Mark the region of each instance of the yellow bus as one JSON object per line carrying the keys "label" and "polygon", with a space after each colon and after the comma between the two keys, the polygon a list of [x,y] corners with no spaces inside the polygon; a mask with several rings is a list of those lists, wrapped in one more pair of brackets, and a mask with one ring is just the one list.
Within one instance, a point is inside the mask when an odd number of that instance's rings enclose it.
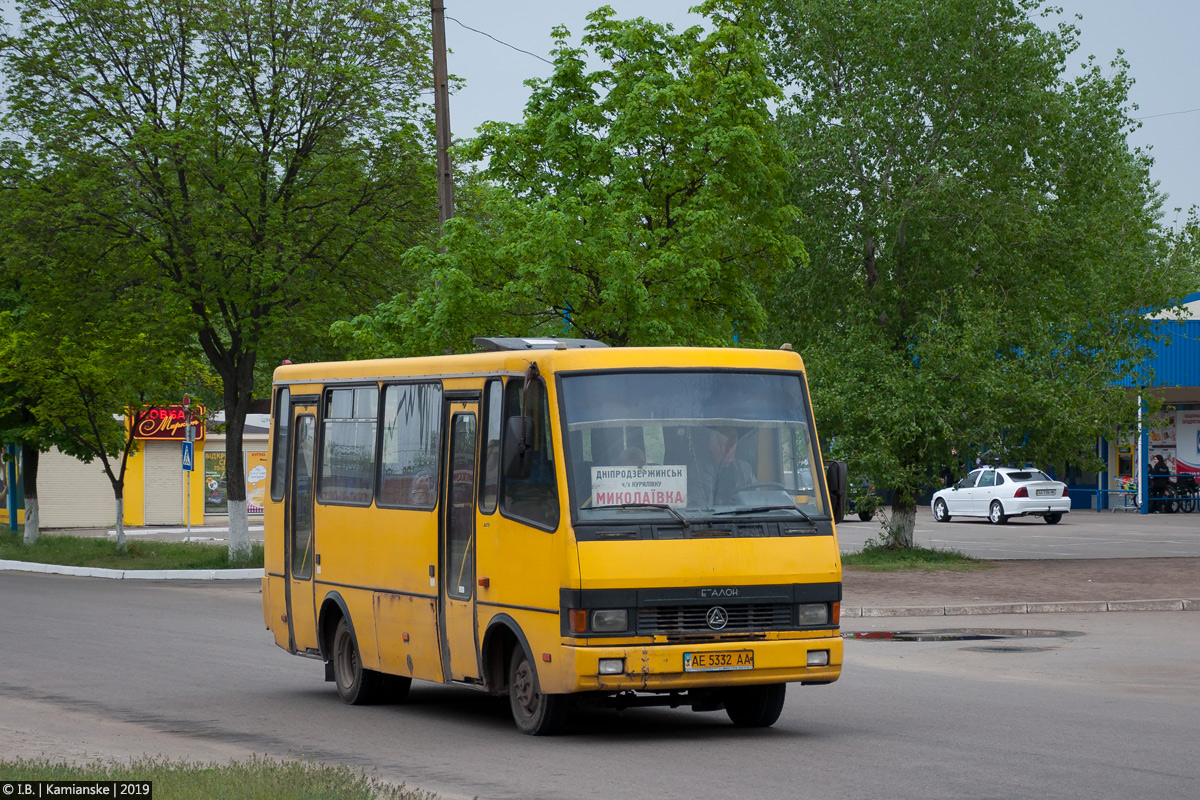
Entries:
{"label": "yellow bus", "polygon": [[766,727],[779,719],[787,683],[830,684],[840,676],[843,650],[839,629],[841,566],[834,519],[845,495],[845,465],[822,467],[802,359],[787,349],[611,348],[590,340],[480,338],[475,354],[282,366],[274,372],[269,491],[265,511],[264,619],[279,647],[320,661],[345,703],[403,700],[413,679],[465,686],[508,697],[517,728],[528,734],[557,732],[575,701],[626,707],[657,704],[725,712],[738,727]]}

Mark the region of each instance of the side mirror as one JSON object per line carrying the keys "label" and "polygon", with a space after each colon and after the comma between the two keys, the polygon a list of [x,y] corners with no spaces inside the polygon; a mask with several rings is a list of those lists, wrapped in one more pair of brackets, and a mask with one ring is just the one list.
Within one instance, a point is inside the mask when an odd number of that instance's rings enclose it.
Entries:
{"label": "side mirror", "polygon": [[826,481],[830,497],[831,513],[835,523],[841,523],[845,516],[848,493],[848,472],[846,462],[842,461],[830,461],[826,468]]}
{"label": "side mirror", "polygon": [[502,452],[502,462],[504,473],[507,478],[520,480],[528,478],[532,471],[533,455],[534,424],[531,417],[514,416],[507,419]]}

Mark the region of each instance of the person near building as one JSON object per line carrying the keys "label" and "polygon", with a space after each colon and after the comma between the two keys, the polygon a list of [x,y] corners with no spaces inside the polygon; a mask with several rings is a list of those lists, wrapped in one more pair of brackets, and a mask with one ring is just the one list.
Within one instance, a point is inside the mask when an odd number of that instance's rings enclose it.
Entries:
{"label": "person near building", "polygon": [[1169,486],[1170,469],[1161,455],[1156,455],[1150,468],[1150,486],[1151,512],[1160,513],[1163,509],[1163,499]]}

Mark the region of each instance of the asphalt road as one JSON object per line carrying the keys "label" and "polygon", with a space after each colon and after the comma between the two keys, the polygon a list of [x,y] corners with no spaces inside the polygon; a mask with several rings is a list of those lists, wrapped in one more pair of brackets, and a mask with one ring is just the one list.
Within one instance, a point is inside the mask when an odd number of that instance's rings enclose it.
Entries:
{"label": "asphalt road", "polygon": [[449,798],[1026,798],[1030,797],[1179,798],[1200,796],[1200,762],[1195,757],[1200,705],[1200,614],[1177,612],[902,620],[845,620],[847,631],[953,627],[1066,630],[1080,635],[981,641],[847,641],[845,677],[832,687],[792,687],[782,719],[769,731],[737,731],[721,715],[662,709],[579,713],[568,736],[535,739],[515,732],[505,704],[464,690],[417,684],[405,706],[353,708],[341,704],[318,663],[278,651],[262,625],[257,584],[116,581],[0,572],[0,749],[7,755],[84,758],[154,754],[210,761],[256,754],[312,757],[324,762],[360,765],[380,777],[432,789]]}
{"label": "asphalt road", "polygon": [[[1059,524],[1049,525],[1037,517],[1014,518],[1001,525],[994,525],[982,518],[955,517],[948,523],[936,523],[928,506],[918,509],[914,541],[919,546],[958,550],[970,556],[987,559],[1127,558],[1200,556],[1200,513],[1153,514],[1147,515],[1111,511],[1077,510],[1065,515]],[[851,516],[838,526],[839,543],[843,552],[858,551],[865,543],[878,539],[882,530],[880,515],[868,523]]]}

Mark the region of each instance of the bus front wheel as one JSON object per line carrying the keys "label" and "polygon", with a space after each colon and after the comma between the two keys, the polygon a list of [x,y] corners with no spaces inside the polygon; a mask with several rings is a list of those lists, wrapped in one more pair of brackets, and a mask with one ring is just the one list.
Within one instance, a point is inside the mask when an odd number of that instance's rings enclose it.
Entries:
{"label": "bus front wheel", "polygon": [[736,687],[726,690],[724,700],[726,712],[735,726],[748,728],[769,727],[775,723],[781,714],[785,700],[786,684],[776,684]]}
{"label": "bus front wheel", "polygon": [[518,729],[522,732],[531,735],[548,735],[558,732],[566,721],[566,696],[540,693],[536,672],[523,647],[519,645],[514,648],[510,663],[508,683],[511,712]]}

